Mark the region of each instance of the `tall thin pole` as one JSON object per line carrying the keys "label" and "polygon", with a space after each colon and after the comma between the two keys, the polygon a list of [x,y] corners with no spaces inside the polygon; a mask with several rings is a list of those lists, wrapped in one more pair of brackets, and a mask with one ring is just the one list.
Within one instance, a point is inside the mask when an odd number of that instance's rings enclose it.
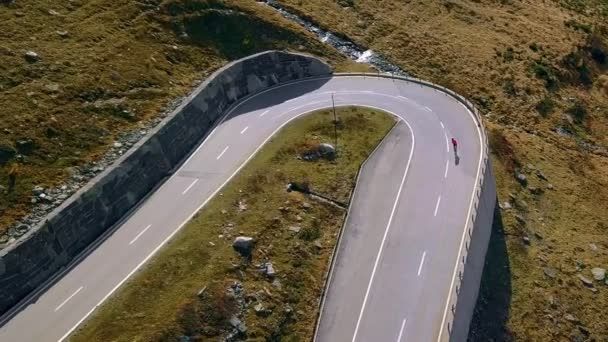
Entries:
{"label": "tall thin pole", "polygon": [[338,148],[338,144],[337,125],[337,118],[334,99],[334,95],[332,92],[332,105],[334,117],[334,131],[335,143],[334,145],[337,153]]}

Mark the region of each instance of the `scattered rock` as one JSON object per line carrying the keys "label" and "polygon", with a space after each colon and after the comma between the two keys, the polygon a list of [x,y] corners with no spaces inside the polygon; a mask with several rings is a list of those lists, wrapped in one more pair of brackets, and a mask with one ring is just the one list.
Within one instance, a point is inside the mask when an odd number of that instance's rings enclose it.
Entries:
{"label": "scattered rock", "polygon": [[315,240],[313,244],[313,246],[317,248],[319,250],[321,250],[323,247],[322,243],[320,242],[322,241],[316,240]]}
{"label": "scattered rock", "polygon": [[524,217],[518,214],[516,216],[515,214],[515,219],[522,225],[526,225],[527,222],[526,221]]}
{"label": "scattered rock", "polygon": [[553,268],[549,267],[545,267],[543,271],[546,276],[554,280],[557,275],[557,270]]}
{"label": "scattered rock", "polygon": [[299,226],[291,226],[287,229],[290,231],[295,233],[299,233],[301,229],[301,227]]}
{"label": "scattered rock", "polygon": [[206,291],[207,290],[207,286],[204,286],[204,287],[200,289],[197,293],[198,298],[199,297],[202,297]]}
{"label": "scattered rock", "polygon": [[525,175],[521,173],[517,173],[516,176],[516,180],[524,187],[526,187],[528,185],[528,181],[526,176]]}
{"label": "scattered rock", "polygon": [[606,277],[606,271],[605,269],[596,267],[591,270],[591,274],[592,273],[595,280],[599,281],[603,281]]}
{"label": "scattered rock", "polygon": [[237,329],[239,333],[243,334],[246,333],[247,329],[246,325],[236,316],[232,316],[229,321],[232,326],[236,329]]}
{"label": "scattered rock", "polygon": [[597,251],[598,249],[597,245],[593,243],[591,243],[590,242],[589,247],[591,250],[592,251]]}
{"label": "scattered rock", "polygon": [[554,186],[552,184],[548,184],[547,187],[548,190],[554,190]]}
{"label": "scattered rock", "polygon": [[296,217],[296,221],[301,222],[303,219],[301,216],[297,215]]}
{"label": "scattered rock", "polygon": [[263,304],[259,303],[254,306],[254,310],[258,316],[266,317],[272,314],[272,310],[265,308]]}
{"label": "scattered rock", "polygon": [[531,241],[530,243],[530,238],[528,236],[524,236],[522,239],[524,243],[524,244],[529,245],[530,245]]}
{"label": "scattered rock", "polygon": [[69,34],[69,32],[67,31],[60,30],[55,32],[62,38],[67,38]]}
{"label": "scattered rock", "polygon": [[312,208],[311,204],[307,202],[303,202],[301,206],[301,208],[307,211],[308,210]]}
{"label": "scattered rock", "polygon": [[585,286],[589,287],[593,287],[593,282],[591,280],[580,274],[579,273],[578,277]]}
{"label": "scattered rock", "polygon": [[533,187],[529,187],[528,189],[531,193],[535,195],[539,195],[543,192],[541,188]]}
{"label": "scattered rock", "polygon": [[578,321],[578,319],[574,316],[571,314],[567,314],[563,317],[568,321],[573,323],[577,323]]}
{"label": "scattered rock", "polygon": [[263,269],[263,273],[267,276],[271,278],[274,278],[276,275],[276,271],[273,266],[272,263],[268,262],[264,264]]}
{"label": "scattered rock", "polygon": [[227,215],[227,210],[223,209],[222,211],[221,209],[221,214],[225,215],[226,213]]}
{"label": "scattered rock", "polygon": [[34,63],[39,61],[40,59],[40,57],[36,52],[32,51],[27,51],[24,56],[25,60],[30,63]]}
{"label": "scattered rock", "polygon": [[536,171],[536,176],[540,179],[544,181],[548,181],[547,177],[539,170]]}
{"label": "scattered rock", "polygon": [[56,16],[60,15],[60,13],[52,9],[51,8],[48,12],[49,15]]}
{"label": "scattered rock", "polygon": [[504,203],[499,203],[499,207],[504,210],[507,210],[512,209],[512,204],[511,206],[510,202],[502,202]]}
{"label": "scattered rock", "polygon": [[248,207],[247,208],[247,204],[243,201],[239,201],[238,205],[239,207],[239,211],[246,211]]}
{"label": "scattered rock", "polygon": [[233,248],[240,254],[244,257],[250,257],[253,250],[255,244],[255,240],[251,237],[241,236],[237,237],[236,237],[233,243]]}
{"label": "scattered rock", "polygon": [[116,142],[113,144],[114,148],[120,148],[124,145],[123,144],[119,142]]}

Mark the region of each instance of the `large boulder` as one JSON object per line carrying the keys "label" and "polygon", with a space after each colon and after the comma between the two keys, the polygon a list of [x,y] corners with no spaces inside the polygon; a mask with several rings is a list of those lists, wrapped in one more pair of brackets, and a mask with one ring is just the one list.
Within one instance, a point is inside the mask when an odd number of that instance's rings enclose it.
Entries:
{"label": "large boulder", "polygon": [[255,241],[254,238],[250,237],[242,236],[238,236],[240,237],[236,237],[233,243],[233,247],[235,251],[236,251],[244,257],[250,257],[252,252],[255,245]]}
{"label": "large boulder", "polygon": [[326,159],[331,160],[335,159],[337,155],[336,149],[333,145],[326,143],[321,143],[318,148],[318,150],[322,157]]}

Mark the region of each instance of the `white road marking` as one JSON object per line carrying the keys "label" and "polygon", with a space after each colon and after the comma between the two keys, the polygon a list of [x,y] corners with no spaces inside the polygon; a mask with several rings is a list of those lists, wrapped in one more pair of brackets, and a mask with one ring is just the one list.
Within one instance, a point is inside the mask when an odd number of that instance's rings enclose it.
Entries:
{"label": "white road marking", "polygon": [[406,100],[411,100],[407,97],[403,96],[398,96],[398,97]]}
{"label": "white road marking", "polygon": [[444,130],[444,134],[446,142],[446,147],[448,153],[449,151],[449,140],[446,132]]}
{"label": "white road marking", "polygon": [[417,274],[419,276],[420,276],[423,266],[425,260],[426,252],[427,251],[424,251],[420,262],[419,268]]}
{"label": "white road marking", "polygon": [[240,133],[241,135],[245,133],[248,129],[248,126],[244,128]]}
{"label": "white road marking", "polygon": [[429,112],[433,112],[432,111],[429,107],[425,106],[424,109]]}
{"label": "white road marking", "polygon": [[441,196],[439,196],[437,201],[436,206],[434,213],[434,216],[437,216],[438,211],[441,200]]}
{"label": "white road marking", "polygon": [[269,111],[270,110],[268,110],[264,111],[264,112],[260,114],[260,117],[262,117],[266,115]]}
{"label": "white road marking", "polygon": [[226,146],[222,152],[217,156],[216,160],[219,160],[229,148],[231,146]]}
{"label": "white road marking", "polygon": [[445,127],[442,121],[440,121],[440,123],[443,129],[445,129]]}
{"label": "white road marking", "polygon": [[143,229],[138,235],[134,237],[134,239],[130,241],[129,245],[131,245],[137,241],[151,226],[152,225],[149,225]]}
{"label": "white road marking", "polygon": [[[455,264],[452,276],[452,279],[445,306],[442,321],[440,327],[439,333],[436,341],[441,342],[446,323],[448,312],[450,309],[450,303],[452,295],[454,292],[454,288],[458,271],[459,264],[461,259],[463,248],[467,234],[467,229],[468,221],[471,216],[472,211],[476,194],[483,160],[484,148],[483,149],[484,144],[480,125],[476,124],[479,138],[480,153],[477,171],[475,179],[476,181],[471,193],[471,198],[467,215],[464,223],[464,227],[459,248],[458,256],[455,260]],[[467,111],[474,122],[479,123],[474,114],[474,113],[467,108]],[[462,102],[458,101],[460,103],[466,108]]]}
{"label": "white road marking", "polygon": [[54,312],[56,312],[62,308],[66,303],[80,292],[83,288],[82,286],[79,288],[71,295],[66,299],[58,306],[54,309]]}
{"label": "white road marking", "polygon": [[405,326],[407,319],[404,319],[402,322],[402,323],[398,337],[397,342],[401,342],[401,341],[403,334]]}
{"label": "white road marking", "polygon": [[446,162],[446,164],[444,178],[447,178],[449,167],[449,162],[450,162],[449,158]]}
{"label": "white road marking", "polygon": [[182,195],[185,195],[198,181],[198,179],[195,179],[182,193]]}
{"label": "white road marking", "polygon": [[381,244],[378,251],[377,255],[367,288],[362,305],[355,329],[352,340],[352,342],[355,342],[361,321],[365,308],[377,268],[388,233],[391,226],[392,222],[399,200],[406,178],[409,169],[413,154],[415,143],[415,138],[412,127],[410,126],[408,122],[404,120],[405,123],[407,124],[412,136],[412,145],[407,165],[403,175],[399,189],[387,224]]}

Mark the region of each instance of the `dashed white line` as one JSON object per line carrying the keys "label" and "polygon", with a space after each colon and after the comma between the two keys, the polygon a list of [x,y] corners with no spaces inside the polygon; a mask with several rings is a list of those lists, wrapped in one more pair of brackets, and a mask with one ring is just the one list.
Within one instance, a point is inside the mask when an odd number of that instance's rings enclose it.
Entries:
{"label": "dashed white line", "polygon": [[397,96],[400,98],[407,100],[409,100],[409,98],[404,96]]}
{"label": "dashed white line", "polygon": [[82,286],[79,288],[71,295],[66,299],[58,306],[55,308],[54,312],[56,312],[62,308],[66,303],[80,292],[83,288]]}
{"label": "dashed white line", "polygon": [[409,129],[412,136],[412,144],[408,161],[396,196],[382,240],[375,261],[367,288],[363,301],[360,312],[353,335],[352,342],[355,342],[357,337],[358,331],[363,315],[374,278],[382,253],[386,241],[399,201],[410,166],[415,146],[415,137],[412,128],[408,122],[404,120]]}
{"label": "dashed white line", "polygon": [[445,127],[442,121],[440,121],[440,125],[441,125],[444,130],[445,128]]}
{"label": "dashed white line", "polygon": [[425,106],[424,109],[429,112],[433,112],[432,111],[429,107]]}
{"label": "dashed white line", "polygon": [[446,147],[448,153],[449,151],[449,140],[446,132],[444,130],[444,134],[446,142]]}
{"label": "dashed white line", "polygon": [[146,227],[136,236],[129,242],[129,245],[131,245],[137,241],[151,226],[152,225],[149,225]]}
{"label": "dashed white line", "polygon": [[260,114],[260,117],[262,117],[266,115],[269,111],[270,110],[268,110],[264,111],[264,112]]}
{"label": "dashed white line", "polygon": [[401,342],[401,341],[403,334],[405,326],[407,319],[404,319],[402,322],[402,323],[398,337],[397,342]]}
{"label": "dashed white line", "polygon": [[182,195],[185,195],[198,181],[198,179],[195,179],[182,193]]}
{"label": "dashed white line", "polygon": [[219,160],[225,153],[229,148],[231,146],[226,146],[222,152],[217,156],[216,160]]}
{"label": "dashed white line", "polygon": [[248,126],[244,128],[240,133],[241,135],[245,133],[248,129]]}
{"label": "dashed white line", "polygon": [[450,162],[449,158],[446,162],[446,164],[444,178],[447,178],[449,167],[449,162]]}
{"label": "dashed white line", "polygon": [[439,196],[437,201],[436,206],[434,213],[434,216],[437,216],[438,211],[441,200],[441,196]]}
{"label": "dashed white line", "polygon": [[423,266],[425,260],[426,252],[427,251],[424,251],[420,262],[419,268],[417,274],[419,276],[420,276]]}

